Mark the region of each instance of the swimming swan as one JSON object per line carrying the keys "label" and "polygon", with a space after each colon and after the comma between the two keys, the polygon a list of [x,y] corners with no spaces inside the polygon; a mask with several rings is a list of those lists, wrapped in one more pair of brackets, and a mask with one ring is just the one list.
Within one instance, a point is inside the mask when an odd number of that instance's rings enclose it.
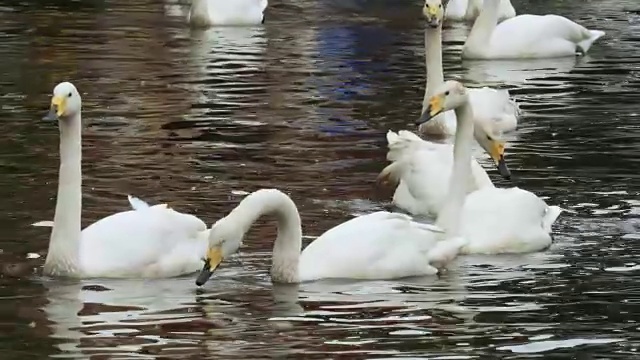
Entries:
{"label": "swimming swan", "polygon": [[[387,157],[392,163],[383,170],[378,177],[378,182],[387,185],[397,185],[393,198],[393,203],[400,208],[415,215],[422,214],[437,215],[445,201],[453,160],[453,145],[425,141],[408,131],[393,132],[389,130],[387,137],[389,151]],[[510,98],[507,90],[496,90],[487,87],[480,89],[468,89],[474,113],[474,135],[476,140],[495,162],[502,176],[509,179],[510,173],[504,161],[504,143],[496,138],[495,134],[515,129],[517,121],[518,111],[517,105]],[[422,111],[428,106],[428,96],[444,83],[441,42],[442,22],[443,13],[441,0],[425,0],[423,14],[428,22],[425,31],[425,55],[427,72],[427,82]],[[407,154],[415,155],[420,159],[422,171],[420,175],[424,182],[424,186],[418,189],[420,194],[412,194],[394,170],[401,168],[395,163]],[[435,139],[455,134],[456,124],[456,116],[454,111],[448,111],[419,127],[421,133],[429,139]],[[487,173],[474,158],[472,164],[472,177],[467,188],[467,192],[493,185]]]}
{"label": "swimming swan", "polygon": [[443,239],[442,231],[432,225],[417,223],[404,214],[381,211],[351,219],[327,231],[308,245],[301,254],[302,237],[301,220],[296,206],[288,196],[275,189],[261,189],[245,197],[234,210],[213,225],[210,232],[209,247],[204,266],[196,281],[197,286],[203,285],[225,258],[238,251],[244,236],[254,222],[264,215],[274,215],[277,223],[277,235],[273,248],[271,274],[273,283],[295,283],[328,278],[373,279],[389,279],[413,276],[434,275],[456,257],[460,247],[466,242],[461,238]]}
{"label": "swimming swan", "polygon": [[192,0],[192,4],[186,21],[195,27],[205,27],[231,25],[255,25],[264,23],[264,12],[268,4],[268,0]]}
{"label": "swimming swan", "polygon": [[[519,110],[516,103],[511,97],[508,90],[498,90],[487,87],[472,89],[468,89],[470,100],[472,104],[476,124],[482,123],[482,127],[490,134],[499,135],[516,129]],[[434,90],[444,84],[444,77],[442,59],[442,27],[444,12],[442,0],[425,0],[422,12],[426,20],[425,35],[425,60],[426,82],[425,91],[422,108],[422,113],[426,108],[429,96],[433,94]],[[428,140],[440,140],[448,138],[455,134],[456,122],[454,111],[448,111],[430,122],[420,126],[419,130]]]}
{"label": "swimming swan", "polygon": [[[140,199],[128,197],[133,210],[116,213],[99,220],[81,231],[82,185],[81,160],[81,130],[81,98],[75,86],[68,82],[63,82],[54,87],[50,110],[43,120],[58,122],[60,134],[60,166],[57,197],[52,231],[43,271],[46,275],[82,278],[97,277],[122,278],[135,277],[171,277],[196,272],[201,266],[207,247],[208,231],[204,222],[194,216],[180,213],[163,204],[150,206]],[[47,227],[48,221],[33,224]]]}
{"label": "swimming swan", "polygon": [[574,56],[578,53],[585,54],[596,40],[603,36],[605,32],[597,30],[589,30],[578,24],[564,17],[556,15],[520,15],[506,20],[498,24],[498,9],[500,0],[485,0],[483,10],[476,20],[463,47],[462,58],[467,59],[523,59]]}
{"label": "swimming swan", "polygon": [[[436,225],[448,232],[458,230],[456,234],[465,238],[468,242],[462,249],[463,254],[477,253],[488,254],[533,252],[543,250],[551,244],[551,227],[561,212],[558,206],[549,206],[541,199],[531,192],[517,188],[505,188],[485,187],[469,194],[466,198],[460,214],[455,213],[446,203],[439,215]],[[458,120],[457,140],[459,132],[464,132],[463,141],[456,141],[454,148],[454,172],[457,167],[468,167],[471,156],[471,141],[473,128],[472,113],[467,89],[457,81],[448,81],[430,100],[428,108],[416,123],[420,124],[429,120],[443,111],[455,109]],[[424,185],[423,179],[415,175],[420,172],[415,168],[420,162],[406,161],[403,179],[411,191]],[[464,193],[465,179],[459,178],[449,191],[453,193]],[[466,125],[461,129],[461,122]],[[468,171],[467,176],[472,175]]]}
{"label": "swimming swan", "polygon": [[[409,131],[401,130],[397,133],[389,130],[386,136],[388,145],[387,160],[392,162],[382,170],[376,179],[377,183],[386,186],[397,186],[392,199],[392,204],[413,215],[432,216],[437,216],[447,201],[447,193],[454,160],[454,146],[450,144],[443,144],[426,141]],[[489,135],[479,126],[474,126],[474,137],[493,160],[501,176],[506,179],[510,179],[510,171],[506,164],[504,156],[505,143]],[[475,159],[471,158],[471,174],[464,187],[467,194],[479,189],[495,187],[484,168]],[[408,186],[406,180],[408,171],[412,177],[420,179],[419,186]]]}
{"label": "swimming swan", "polygon": [[[481,11],[483,4],[483,0],[450,0],[446,6],[445,19],[455,21],[467,21],[476,19]],[[499,22],[517,15],[515,9],[509,0],[501,0],[498,19]]]}

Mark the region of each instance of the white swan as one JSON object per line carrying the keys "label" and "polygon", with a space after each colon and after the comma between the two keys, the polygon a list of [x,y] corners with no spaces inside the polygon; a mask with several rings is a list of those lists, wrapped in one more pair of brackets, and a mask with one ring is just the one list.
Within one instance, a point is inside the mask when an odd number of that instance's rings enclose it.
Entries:
{"label": "white swan", "polygon": [[[469,95],[473,108],[475,122],[491,135],[498,135],[516,129],[519,112],[517,104],[510,97],[508,90],[498,90],[487,87],[475,89],[469,89]],[[426,83],[422,109],[423,113],[426,108],[429,96],[444,83],[444,77],[442,59],[442,25],[444,13],[442,0],[425,0],[422,11],[427,23],[425,30],[425,59]],[[451,137],[455,132],[456,123],[455,112],[448,111],[432,121],[419,127],[420,132],[428,139],[439,140]]]}
{"label": "white swan", "polygon": [[[378,176],[377,182],[386,186],[397,186],[392,199],[394,205],[413,215],[432,216],[437,216],[447,201],[447,191],[454,161],[454,148],[452,144],[442,144],[425,141],[410,131],[401,130],[397,133],[390,130],[387,134],[388,149],[387,158],[391,163],[382,170]],[[489,154],[495,163],[501,176],[509,180],[510,173],[504,158],[504,142],[497,140],[477,126],[474,129],[474,136],[483,149]],[[472,167],[471,174],[464,187],[467,194],[479,189],[495,187],[486,171],[473,157],[470,162]],[[421,179],[420,186],[409,187],[405,181],[407,168],[411,170],[411,176]]]}
{"label": "white swan", "polygon": [[[551,243],[551,227],[561,212],[558,206],[549,206],[541,199],[531,192],[516,187],[507,189],[491,187],[486,187],[468,194],[460,214],[454,214],[447,203],[441,211],[436,224],[449,232],[457,230],[456,235],[460,235],[468,241],[461,251],[466,254],[473,253],[490,254],[532,252],[547,248]],[[458,117],[458,132],[460,132],[460,122],[469,123],[472,128],[472,108],[468,99],[468,90],[457,81],[448,81],[437,94],[431,97],[428,108],[417,122],[417,125],[429,120],[443,111],[455,109]],[[414,157],[401,162],[404,169],[402,178],[412,193],[424,185],[423,180],[419,175],[420,162]],[[465,142],[456,142],[454,146],[454,169],[459,166],[468,166],[470,159],[471,135],[464,136]],[[449,189],[450,192],[464,192],[465,179],[458,179],[457,189]]]}
{"label": "white swan", "polygon": [[238,251],[244,236],[254,222],[264,215],[273,214],[277,222],[277,236],[273,248],[271,274],[273,283],[295,283],[330,278],[371,279],[388,279],[435,274],[457,256],[460,247],[466,243],[461,237],[442,239],[444,234],[436,226],[414,222],[408,215],[382,211],[354,218],[327,231],[307,246],[301,254],[302,237],[301,220],[295,204],[287,195],[275,189],[261,189],[245,197],[233,211],[212,226],[209,241],[209,248],[203,269],[195,282],[199,287],[206,282],[224,258]]}
{"label": "white swan", "polygon": [[192,0],[192,4],[187,19],[188,23],[195,27],[205,27],[231,25],[255,25],[263,23],[265,18],[264,12],[268,4],[268,0]]}
{"label": "white swan", "polygon": [[[389,130],[387,137],[389,150],[387,158],[392,163],[381,172],[377,182],[398,184],[393,197],[393,203],[400,208],[413,214],[424,214],[437,215],[445,202],[449,178],[453,162],[453,146],[449,144],[441,144],[423,140],[408,131],[401,131],[397,134]],[[495,134],[515,129],[517,121],[518,111],[517,105],[509,97],[508,91],[504,90],[499,91],[487,87],[480,89],[469,89],[468,93],[474,112],[474,136],[483,149],[491,156],[503,177],[508,178],[510,173],[504,161],[504,143],[496,139]],[[425,53],[427,81],[422,111],[428,106],[428,96],[444,83],[441,41],[443,8],[441,0],[425,0],[423,14],[428,22],[425,31]],[[394,170],[401,168],[396,164],[405,154],[419,154],[421,174],[425,186],[417,190],[422,193],[413,195]],[[456,116],[454,111],[447,111],[429,122],[419,127],[421,133],[427,138],[434,139],[448,136],[456,131]],[[472,178],[467,186],[467,192],[493,185],[485,171],[475,159],[472,162]]]}
{"label": "white swan", "polygon": [[564,17],[556,15],[520,15],[506,20],[498,24],[498,8],[501,0],[485,0],[483,10],[476,20],[463,47],[462,57],[466,59],[510,59],[543,58],[574,56],[578,53],[586,53],[595,41],[606,33],[598,30],[590,30]]}
{"label": "white swan", "polygon": [[[482,10],[483,0],[450,0],[446,6],[445,19],[455,21],[467,21],[476,19]],[[498,13],[498,21],[502,21],[516,16],[516,12],[510,0],[501,0],[501,1]]]}
{"label": "white swan", "polygon": [[[82,178],[81,167],[81,97],[74,85],[63,81],[54,88],[50,111],[44,119],[58,122],[60,133],[60,166],[58,190],[53,226],[48,251],[43,270],[46,275],[84,278],[91,277],[110,277],[114,278],[137,277],[169,277],[196,272],[200,268],[207,248],[208,231],[204,222],[194,216],[177,212],[165,204],[150,206],[138,198],[128,197],[133,210],[116,213],[94,223],[81,231]],[[47,224],[46,220],[37,224]]]}

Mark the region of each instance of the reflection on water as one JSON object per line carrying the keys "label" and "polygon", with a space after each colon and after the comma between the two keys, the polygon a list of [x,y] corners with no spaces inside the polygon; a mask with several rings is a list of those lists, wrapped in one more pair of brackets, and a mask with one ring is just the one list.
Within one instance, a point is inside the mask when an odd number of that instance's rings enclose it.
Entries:
{"label": "reflection on water", "polygon": [[[15,2],[0,0],[0,100],[4,131],[0,136],[2,215],[0,298],[3,359],[44,358],[208,358],[315,357],[469,359],[500,358],[631,359],[637,357],[640,289],[637,284],[640,219],[638,93],[640,89],[640,61],[637,4],[631,0],[561,2],[550,0],[522,1],[515,5],[520,13],[559,13],[608,33],[586,58],[506,62],[463,62],[458,59],[469,25],[447,23],[444,35],[444,74],[476,86],[494,86],[511,90],[523,111],[518,131],[510,136],[509,163],[515,175],[511,185],[521,186],[568,210],[558,219],[553,246],[545,253],[501,257],[471,256],[461,259],[442,277],[365,282],[329,281],[284,286],[271,284],[268,272],[274,225],[264,222],[250,233],[242,252],[226,263],[204,289],[196,290],[193,277],[161,280],[51,280],[36,274],[43,259],[25,259],[27,253],[46,253],[49,229],[28,227],[29,223],[52,218],[58,164],[56,127],[37,121],[48,106],[51,87],[65,78],[74,81],[82,93],[84,104],[84,224],[128,207],[125,194],[134,194],[152,203],[167,202],[212,223],[239,202],[241,192],[276,186],[290,193],[300,208],[307,242],[330,227],[353,216],[384,208],[391,197],[373,185],[376,174],[385,166],[384,132],[408,127],[419,111],[424,89],[424,51],[420,2],[376,1],[271,1],[265,26],[192,31],[183,23],[189,1]],[[510,185],[489,169],[491,177],[501,186]]]}

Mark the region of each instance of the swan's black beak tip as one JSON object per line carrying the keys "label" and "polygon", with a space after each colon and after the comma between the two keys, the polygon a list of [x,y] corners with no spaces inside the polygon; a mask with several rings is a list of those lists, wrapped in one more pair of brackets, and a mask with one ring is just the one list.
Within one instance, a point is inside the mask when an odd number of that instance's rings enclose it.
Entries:
{"label": "swan's black beak tip", "polygon": [[503,178],[507,180],[511,180],[511,173],[505,161],[504,156],[500,156],[500,158],[498,162],[498,170],[500,174]]}
{"label": "swan's black beak tip", "polygon": [[213,272],[210,268],[208,262],[203,266],[203,268],[199,274],[195,282],[198,287],[202,286],[209,280],[213,273]]}

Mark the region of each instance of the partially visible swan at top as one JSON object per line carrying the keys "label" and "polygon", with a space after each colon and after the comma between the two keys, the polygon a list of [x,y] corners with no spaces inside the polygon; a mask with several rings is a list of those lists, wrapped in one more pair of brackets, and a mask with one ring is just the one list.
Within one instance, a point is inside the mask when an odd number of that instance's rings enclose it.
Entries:
{"label": "partially visible swan at top", "polygon": [[[445,19],[455,21],[467,21],[476,19],[482,10],[483,0],[450,0],[446,6]],[[498,13],[498,20],[499,22],[516,16],[516,11],[510,0],[501,0],[501,1]]]}
{"label": "partially visible swan at top", "polygon": [[[163,204],[150,206],[140,199],[128,196],[133,210],[116,213],[99,220],[81,231],[82,191],[81,155],[82,151],[81,136],[82,129],[81,108],[81,97],[75,86],[68,82],[63,82],[54,87],[50,110],[43,120],[57,121],[60,133],[60,168],[55,213],[48,251],[43,270],[46,275],[82,278],[98,277],[119,278],[142,277],[171,277],[196,272],[201,266],[207,247],[208,231],[204,222],[194,216],[177,212]],[[33,225],[47,226],[50,222],[45,221]]]}
{"label": "partially visible swan at top", "polygon": [[192,0],[192,4],[187,19],[188,23],[195,27],[205,27],[231,25],[255,25],[264,23],[264,12],[268,4],[268,0]]}
{"label": "partially visible swan at top", "polygon": [[474,24],[463,47],[462,57],[466,59],[511,59],[544,58],[571,56],[578,54],[585,54],[596,40],[603,36],[605,32],[597,30],[590,30],[564,17],[556,15],[520,15],[506,20],[498,24],[498,13],[500,0],[484,0],[484,7]]}
{"label": "partially visible swan at top", "polygon": [[[462,249],[462,254],[477,253],[489,254],[530,252],[543,250],[551,244],[551,227],[561,212],[559,206],[549,206],[541,199],[531,192],[517,188],[497,188],[492,186],[477,190],[466,196],[462,210],[457,213],[448,204],[444,205],[435,224],[449,233],[456,231],[456,235],[462,236],[468,243]],[[458,126],[454,148],[454,172],[460,167],[470,168],[473,125],[473,116],[467,89],[457,81],[449,81],[430,98],[427,109],[416,123],[420,124],[429,121],[435,116],[445,111],[455,109],[458,120]],[[419,156],[407,156],[397,165],[403,168],[402,177],[411,193],[419,196],[421,188],[425,186],[421,172]],[[465,183],[472,174],[469,170],[461,177],[457,178],[448,192],[456,194],[465,194]]]}
{"label": "partially visible swan at top", "polygon": [[[447,237],[435,226],[412,221],[409,215],[381,211],[351,219],[330,229],[309,244],[301,254],[302,238],[301,219],[295,204],[287,195],[275,189],[261,189],[245,197],[234,210],[213,225],[210,232],[209,247],[203,268],[196,281],[197,286],[203,285],[225,258],[238,251],[249,228],[263,215],[274,215],[277,222],[277,235],[273,247],[271,274],[274,283],[295,283],[330,278],[369,279],[389,279],[413,276],[434,275],[457,256],[460,247],[466,243],[461,237]],[[455,209],[461,206],[461,200],[452,199],[451,207]]]}
{"label": "partially visible swan at top", "polygon": [[[474,111],[474,120],[477,124],[482,123],[482,128],[492,135],[497,136],[516,129],[519,110],[515,101],[511,99],[508,90],[498,90],[487,87],[469,89],[469,95]],[[425,0],[422,12],[426,20],[425,35],[425,60],[426,82],[422,111],[426,109],[428,99],[435,89],[444,84],[444,76],[442,60],[442,27],[444,12],[442,0]],[[447,139],[453,136],[456,126],[455,112],[449,111],[435,118],[432,122],[420,126],[419,130],[427,139],[437,141]]]}

